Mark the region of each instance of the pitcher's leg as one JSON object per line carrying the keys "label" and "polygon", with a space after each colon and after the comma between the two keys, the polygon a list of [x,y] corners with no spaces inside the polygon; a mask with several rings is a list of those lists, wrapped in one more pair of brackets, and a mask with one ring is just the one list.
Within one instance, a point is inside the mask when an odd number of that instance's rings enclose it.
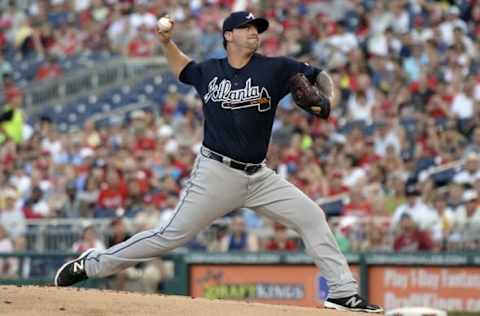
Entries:
{"label": "pitcher's leg", "polygon": [[88,277],[104,277],[115,273],[139,262],[149,260],[177,247],[185,243],[216,219],[230,211],[243,205],[246,194],[246,181],[239,178],[231,169],[216,162],[200,156],[193,170],[191,178],[183,193],[171,219],[158,228],[136,234],[128,240],[101,252],[94,251],[86,258],[86,272]]}
{"label": "pitcher's leg", "polygon": [[249,190],[249,196],[246,207],[251,208],[275,220],[285,224],[298,232],[304,241],[307,253],[313,258],[321,273],[327,280],[330,290],[329,297],[345,297],[358,293],[358,286],[352,275],[345,258],[339,249],[333,234],[328,225],[323,211],[319,206],[296,187],[276,174],[271,170],[266,170],[266,174],[250,185]]}

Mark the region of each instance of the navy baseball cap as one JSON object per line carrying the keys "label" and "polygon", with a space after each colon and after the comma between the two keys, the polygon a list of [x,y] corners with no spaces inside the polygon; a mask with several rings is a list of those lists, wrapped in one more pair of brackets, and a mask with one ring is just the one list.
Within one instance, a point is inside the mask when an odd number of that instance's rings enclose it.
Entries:
{"label": "navy baseball cap", "polygon": [[247,24],[252,24],[257,27],[258,33],[262,33],[267,30],[269,26],[269,22],[264,18],[259,17],[255,17],[251,12],[245,11],[236,11],[238,12],[233,12],[224,20],[222,29],[224,33],[228,31],[232,31],[233,29],[238,28]]}

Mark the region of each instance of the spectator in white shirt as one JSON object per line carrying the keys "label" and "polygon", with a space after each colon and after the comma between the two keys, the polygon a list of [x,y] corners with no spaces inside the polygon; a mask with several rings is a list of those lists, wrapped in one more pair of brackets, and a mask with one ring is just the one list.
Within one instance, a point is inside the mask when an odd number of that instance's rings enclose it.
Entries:
{"label": "spectator in white shirt", "polygon": [[445,249],[446,243],[455,227],[456,221],[454,214],[451,208],[448,207],[447,200],[447,196],[444,194],[438,194],[434,197],[432,206],[435,211],[437,216],[434,224],[432,228],[432,237],[435,242],[439,247],[439,249]]}
{"label": "spectator in white shirt", "polygon": [[391,17],[391,21],[390,24],[393,29],[395,33],[402,34],[407,33],[410,28],[410,16],[406,8],[406,2],[402,1],[389,1],[388,4]]}
{"label": "spectator in white shirt", "polygon": [[470,58],[475,58],[476,56],[476,51],[475,46],[471,38],[466,35],[465,34],[464,30],[460,27],[455,27],[454,31],[454,42],[459,44],[463,46],[464,48],[464,54],[465,54]]}
{"label": "spectator in white shirt", "polygon": [[425,42],[430,39],[434,38],[434,31],[429,27],[425,27],[425,23],[424,18],[420,17],[422,16],[416,16],[413,25],[413,29],[410,31],[413,41],[418,42]]}
{"label": "spectator in white shirt", "polygon": [[469,119],[473,118],[474,114],[474,107],[473,88],[471,84],[467,84],[455,83],[455,91],[458,91],[454,96],[452,103],[451,108],[452,113],[459,119]]}
{"label": "spectator in white shirt", "polygon": [[73,3],[73,8],[76,13],[81,12],[87,10],[91,7],[91,1],[89,0],[74,0]]}
{"label": "spectator in white shirt", "polygon": [[373,1],[374,6],[371,12],[367,16],[371,30],[370,33],[375,34],[382,33],[391,25],[392,15],[386,10],[384,1]]}
{"label": "spectator in white shirt", "polygon": [[[18,270],[18,260],[13,257],[9,257],[5,258],[0,258],[0,277],[10,277],[15,276]],[[4,226],[0,225],[0,253],[14,253],[14,247],[13,243],[9,237],[7,232]]]}
{"label": "spectator in white shirt", "polygon": [[422,199],[421,194],[416,185],[411,183],[406,183],[405,194],[407,199],[406,203],[403,204],[397,207],[393,216],[393,220],[394,228],[399,223],[401,218],[404,213],[406,213],[412,217],[421,230],[431,230],[435,224],[437,220],[437,216],[436,211],[426,205]]}
{"label": "spectator in white shirt", "polygon": [[371,122],[372,115],[372,111],[374,107],[374,100],[367,97],[365,91],[361,90],[351,95],[348,101],[348,116],[350,120],[356,121],[360,121]]}
{"label": "spectator in white shirt", "polygon": [[27,197],[31,189],[32,183],[32,181],[30,177],[26,173],[23,168],[19,167],[20,168],[16,168],[13,174],[10,178],[9,184],[16,188],[19,192],[21,197],[23,198]]}
{"label": "spectator in white shirt", "polygon": [[52,213],[49,205],[44,197],[42,189],[38,186],[33,187],[29,198],[27,199],[22,207],[22,210],[26,218],[41,218],[52,217]]}
{"label": "spectator in white shirt", "polygon": [[467,32],[467,26],[465,22],[459,17],[461,11],[455,6],[451,6],[445,14],[445,21],[440,24],[439,27],[443,42],[449,45],[453,44],[454,38],[454,29],[458,27]]}
{"label": "spectator in white shirt", "polygon": [[337,30],[336,34],[329,38],[329,44],[339,49],[342,53],[347,54],[354,49],[358,47],[358,41],[356,36],[352,33],[348,31],[346,26],[347,22],[342,20],[336,24]]}
{"label": "spectator in white shirt", "polygon": [[143,27],[148,30],[152,30],[156,27],[157,19],[154,14],[150,13],[148,10],[148,6],[146,2],[142,1],[136,4],[135,12],[129,16],[130,20],[130,24],[131,30],[133,34],[137,34],[140,28]]}
{"label": "spectator in white shirt", "polygon": [[453,179],[454,182],[462,185],[472,187],[476,179],[480,178],[480,158],[477,154],[472,152],[467,155],[464,162],[463,167],[460,171],[456,173]]}
{"label": "spectator in white shirt", "polygon": [[476,227],[480,229],[480,213],[479,200],[477,192],[473,190],[467,190],[464,194],[464,205],[458,208],[456,216],[458,224],[459,230],[462,231],[467,230],[465,229]]}
{"label": "spectator in white shirt", "polygon": [[456,223],[455,229],[449,240],[450,244],[448,249],[459,250],[478,250],[478,246],[480,246],[480,217],[479,196],[475,190],[466,190],[463,197],[464,204],[457,208],[457,212],[455,215],[456,219]]}
{"label": "spectator in white shirt", "polygon": [[478,155],[480,155],[480,127],[475,127],[472,134],[472,142],[468,145],[467,146],[464,152],[464,156],[466,157],[471,153],[475,153]]}
{"label": "spectator in white shirt", "polygon": [[400,137],[397,134],[394,128],[386,122],[379,122],[374,137],[375,149],[375,153],[383,158],[386,154],[388,146],[392,146],[397,154],[399,154],[401,149]]}
{"label": "spectator in white shirt", "polygon": [[21,209],[17,203],[18,193],[12,188],[5,188],[1,194],[5,200],[5,204],[0,210],[0,222],[2,226],[4,226],[8,234],[14,243],[17,248],[24,248],[21,246],[25,244],[26,222],[25,217]]}
{"label": "spectator in white shirt", "polygon": [[41,142],[41,147],[43,151],[50,154],[55,162],[57,162],[59,158],[60,153],[63,151],[63,146],[61,138],[61,134],[58,132],[53,128],[49,128],[46,134],[43,138]]}
{"label": "spectator in white shirt", "polygon": [[119,51],[123,51],[128,43],[131,41],[132,35],[129,17],[126,13],[122,11],[122,6],[118,3],[114,5],[111,18],[112,21],[108,27],[107,31],[107,35],[114,49],[116,49]]}
{"label": "spectator in white shirt", "polygon": [[338,163],[341,165],[343,176],[342,182],[345,187],[351,188],[360,186],[364,185],[367,181],[367,173],[363,168],[359,166],[358,158],[352,155],[347,155],[343,161]]}

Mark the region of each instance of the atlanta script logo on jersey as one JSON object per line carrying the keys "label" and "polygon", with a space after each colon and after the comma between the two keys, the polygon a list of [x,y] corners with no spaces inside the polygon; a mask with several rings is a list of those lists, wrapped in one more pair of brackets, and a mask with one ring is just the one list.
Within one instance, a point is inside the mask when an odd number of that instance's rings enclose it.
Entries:
{"label": "atlanta script logo on jersey", "polygon": [[226,109],[235,110],[253,107],[257,107],[259,112],[263,112],[268,111],[271,107],[271,99],[266,88],[257,86],[252,86],[250,77],[246,82],[244,88],[232,90],[232,84],[230,80],[224,79],[219,83],[217,83],[219,77],[215,77],[208,83],[208,91],[204,96],[204,101],[206,104],[210,100],[221,103],[222,108]]}

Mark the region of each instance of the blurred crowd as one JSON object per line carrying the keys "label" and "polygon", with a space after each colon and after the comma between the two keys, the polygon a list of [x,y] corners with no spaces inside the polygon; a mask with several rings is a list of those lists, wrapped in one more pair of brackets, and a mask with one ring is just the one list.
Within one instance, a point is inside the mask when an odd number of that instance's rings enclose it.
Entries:
{"label": "blurred crowd", "polygon": [[[0,16],[0,52],[14,51],[22,59],[31,54],[48,57],[72,54],[82,50],[106,50],[133,57],[147,57],[160,54],[155,29],[156,17],[166,13],[177,19],[175,38],[186,52],[197,57],[219,57],[224,55],[220,30],[221,21],[233,9],[247,9],[270,20],[270,28],[262,37],[261,52],[267,55],[286,55],[328,69],[337,85],[337,104],[328,122],[317,119],[297,108],[288,96],[278,106],[267,164],[318,202],[343,201],[340,212],[327,214],[340,247],[345,251],[480,250],[480,82],[479,69],[480,1],[462,0],[448,2],[419,0],[377,1],[370,0],[334,1],[146,1],[58,0],[33,2],[25,11],[10,5]],[[172,215],[182,187],[187,179],[202,140],[202,104],[194,93],[182,94],[171,88],[163,102],[152,107],[130,112],[126,118],[101,129],[93,121],[88,121],[82,130],[66,134],[58,132],[48,115],[32,125],[28,137],[18,138],[18,130],[9,133],[2,120],[0,127],[4,139],[0,151],[0,250],[25,249],[26,220],[56,218],[92,218],[129,219],[131,233],[154,227]],[[213,235],[200,235],[186,247],[215,251],[248,250],[292,251],[303,248],[300,238],[281,225],[257,216],[253,211],[234,210],[221,224],[212,226]],[[22,93],[17,89],[7,95],[7,107],[20,108]],[[16,85],[8,76],[10,65],[0,57],[0,71],[7,75],[5,91]],[[452,174],[439,181],[434,175],[448,170]],[[0,273],[12,264],[0,265]]]}

